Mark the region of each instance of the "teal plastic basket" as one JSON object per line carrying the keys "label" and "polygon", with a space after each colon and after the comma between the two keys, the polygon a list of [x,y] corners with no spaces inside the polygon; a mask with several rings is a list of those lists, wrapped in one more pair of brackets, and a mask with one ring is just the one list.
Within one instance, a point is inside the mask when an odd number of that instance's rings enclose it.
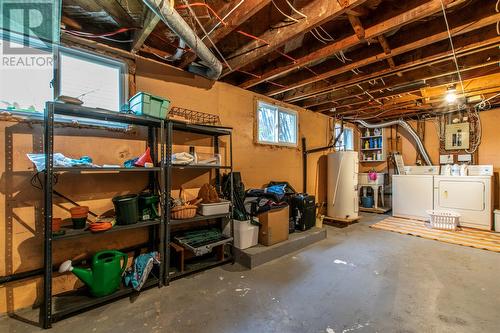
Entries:
{"label": "teal plastic basket", "polygon": [[140,92],[135,95],[129,100],[129,109],[137,115],[143,115],[160,119],[167,119],[168,110],[170,105],[170,101],[166,99],[151,95],[151,94]]}

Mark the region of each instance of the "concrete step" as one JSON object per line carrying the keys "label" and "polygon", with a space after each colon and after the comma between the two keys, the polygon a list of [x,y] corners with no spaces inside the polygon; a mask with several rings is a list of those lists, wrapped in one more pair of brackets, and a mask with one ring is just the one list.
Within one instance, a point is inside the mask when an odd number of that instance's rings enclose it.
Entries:
{"label": "concrete step", "polygon": [[246,249],[242,250],[235,248],[235,260],[242,265],[251,269],[258,266],[306,247],[307,246],[327,238],[327,232],[325,228],[317,228],[315,227],[303,232],[297,231],[289,235],[289,240],[270,246],[259,245]]}

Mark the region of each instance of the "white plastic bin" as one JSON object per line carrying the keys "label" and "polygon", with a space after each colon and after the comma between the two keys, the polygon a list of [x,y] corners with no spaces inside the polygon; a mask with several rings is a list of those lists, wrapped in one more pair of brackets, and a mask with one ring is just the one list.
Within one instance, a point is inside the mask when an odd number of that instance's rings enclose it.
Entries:
{"label": "white plastic bin", "polygon": [[[259,226],[251,224],[250,220],[242,221],[234,220],[234,246],[239,249],[245,249],[249,248],[258,244]],[[228,223],[224,229],[223,234],[230,237],[230,223]],[[255,217],[254,220],[258,220]]]}
{"label": "white plastic bin", "polygon": [[214,215],[225,214],[229,213],[230,201],[224,200],[219,201],[221,202],[216,203],[204,204],[200,204],[198,210],[199,213],[204,216]]}
{"label": "white plastic bin", "polygon": [[500,232],[500,210],[495,210],[494,213],[494,231],[496,232]]}

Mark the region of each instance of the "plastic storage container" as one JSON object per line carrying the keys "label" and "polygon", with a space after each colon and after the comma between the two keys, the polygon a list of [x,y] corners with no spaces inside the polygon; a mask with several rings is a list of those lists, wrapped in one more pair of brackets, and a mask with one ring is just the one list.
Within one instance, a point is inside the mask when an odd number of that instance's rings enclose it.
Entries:
{"label": "plastic storage container", "polygon": [[230,201],[225,200],[221,200],[221,201],[217,203],[201,204],[199,206],[198,211],[201,215],[205,216],[212,215],[226,214],[229,213]]}
{"label": "plastic storage container", "polygon": [[438,210],[430,210],[426,211],[430,218],[430,224],[431,228],[447,230],[456,230],[459,224],[460,214],[452,211]]}
{"label": "plastic storage container", "polygon": [[[249,248],[258,244],[259,226],[251,224],[250,220],[242,221],[234,220],[234,246],[239,249],[245,249]],[[230,223],[228,223],[224,229],[223,234],[229,237],[230,235]],[[258,222],[257,218],[253,219]]]}
{"label": "plastic storage container", "polygon": [[143,92],[140,92],[135,95],[129,100],[129,107],[131,111],[138,115],[144,115],[160,119],[164,119],[167,117],[168,109],[170,105],[170,101],[165,99],[148,94]]}

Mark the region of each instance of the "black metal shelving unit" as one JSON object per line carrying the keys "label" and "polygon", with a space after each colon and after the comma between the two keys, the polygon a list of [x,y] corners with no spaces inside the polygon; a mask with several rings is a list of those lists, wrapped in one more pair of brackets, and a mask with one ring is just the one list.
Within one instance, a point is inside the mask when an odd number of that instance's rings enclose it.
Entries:
{"label": "black metal shelving unit", "polygon": [[[164,284],[168,285],[170,281],[204,270],[225,264],[229,262],[234,262],[233,242],[228,243],[230,253],[229,257],[218,261],[209,261],[185,272],[170,272],[170,239],[172,226],[181,225],[202,221],[216,220],[219,221],[222,229],[224,221],[230,223],[231,237],[234,237],[234,227],[231,219],[234,193],[232,173],[233,169],[233,147],[232,128],[208,125],[202,125],[192,124],[171,120],[167,120],[166,154],[167,158],[166,165],[166,176],[167,182],[166,191],[167,195],[171,196],[172,188],[172,173],[185,170],[196,169],[206,172],[215,171],[215,186],[218,192],[221,193],[221,170],[226,170],[230,172],[231,194],[231,210],[229,214],[221,214],[209,216],[196,215],[193,219],[175,220],[170,218],[170,208],[167,204],[166,211],[166,233],[165,237],[166,255]],[[215,154],[220,153],[220,137],[228,137],[229,151],[229,165],[172,165],[172,149],[175,132],[181,132],[198,134],[212,138],[212,142]]]}
{"label": "black metal shelving unit", "polygon": [[[137,292],[131,288],[124,287],[110,295],[98,298],[90,297],[85,290],[76,290],[52,296],[53,263],[52,258],[52,242],[64,239],[83,237],[92,237],[92,233],[85,230],[67,230],[66,235],[52,236],[53,184],[54,174],[65,173],[72,173],[76,178],[79,174],[90,173],[122,173],[126,174],[147,172],[149,176],[149,189],[160,196],[160,219],[140,222],[136,224],[123,226],[116,226],[102,234],[112,233],[139,228],[149,228],[149,240],[147,244],[148,248],[159,251],[162,259],[166,258],[165,252],[166,248],[165,243],[166,228],[165,211],[166,193],[165,189],[166,183],[165,175],[166,171],[165,162],[165,121],[142,117],[110,111],[54,102],[48,102],[45,109],[44,126],[44,148],[46,168],[44,175],[45,184],[44,189],[44,287],[42,311],[42,324],[44,328],[50,328],[52,323],[65,317],[79,313],[130,295]],[[53,162],[54,134],[54,121],[55,115],[62,115],[88,119],[110,121],[119,123],[146,127],[148,131],[148,145],[151,149],[153,160],[160,163],[160,167],[146,168],[129,168],[115,167],[111,168],[65,167],[54,167]],[[158,277],[150,277],[146,282],[143,289],[163,285],[165,270],[165,265],[163,260]]]}
{"label": "black metal shelving unit", "polygon": [[[162,260],[159,277],[149,277],[142,290],[156,286],[161,287],[178,278],[234,261],[232,242],[228,243],[229,255],[222,260],[211,259],[185,272],[169,272],[170,264],[170,242],[171,226],[182,225],[201,221],[218,220],[222,226],[226,220],[230,224],[231,236],[235,235],[232,220],[232,207],[230,213],[207,216],[198,215],[191,219],[175,220],[170,218],[170,206],[168,202],[172,189],[172,173],[187,170],[199,170],[199,172],[215,172],[215,183],[217,191],[221,194],[221,170],[231,171],[231,204],[233,200],[233,185],[232,128],[226,127],[192,124],[171,120],[160,120],[105,110],[53,102],[48,102],[45,109],[44,120],[44,148],[46,168],[44,175],[44,256],[43,279],[43,302],[41,310],[42,326],[49,329],[53,323],[66,317],[80,313],[131,295],[137,292],[131,288],[123,287],[111,295],[97,298],[91,297],[84,288],[52,296],[52,280],[55,273],[52,260],[52,241],[94,236],[90,231],[67,229],[65,235],[52,235],[52,218],[54,187],[53,180],[55,174],[69,174],[76,178],[82,174],[118,174],[122,174],[147,173],[149,177],[149,188],[160,196],[161,215],[159,219],[139,222],[132,225],[116,226],[100,235],[141,228],[149,228],[149,242],[138,245],[133,249],[147,247],[160,251]],[[153,159],[161,164],[152,168],[134,168],[114,167],[104,168],[76,167],[53,167],[54,130],[55,114],[146,127],[148,131],[148,145],[151,149]],[[220,148],[220,136],[229,137],[229,165],[171,165],[174,132],[183,132],[212,137],[214,152],[218,155]]]}

